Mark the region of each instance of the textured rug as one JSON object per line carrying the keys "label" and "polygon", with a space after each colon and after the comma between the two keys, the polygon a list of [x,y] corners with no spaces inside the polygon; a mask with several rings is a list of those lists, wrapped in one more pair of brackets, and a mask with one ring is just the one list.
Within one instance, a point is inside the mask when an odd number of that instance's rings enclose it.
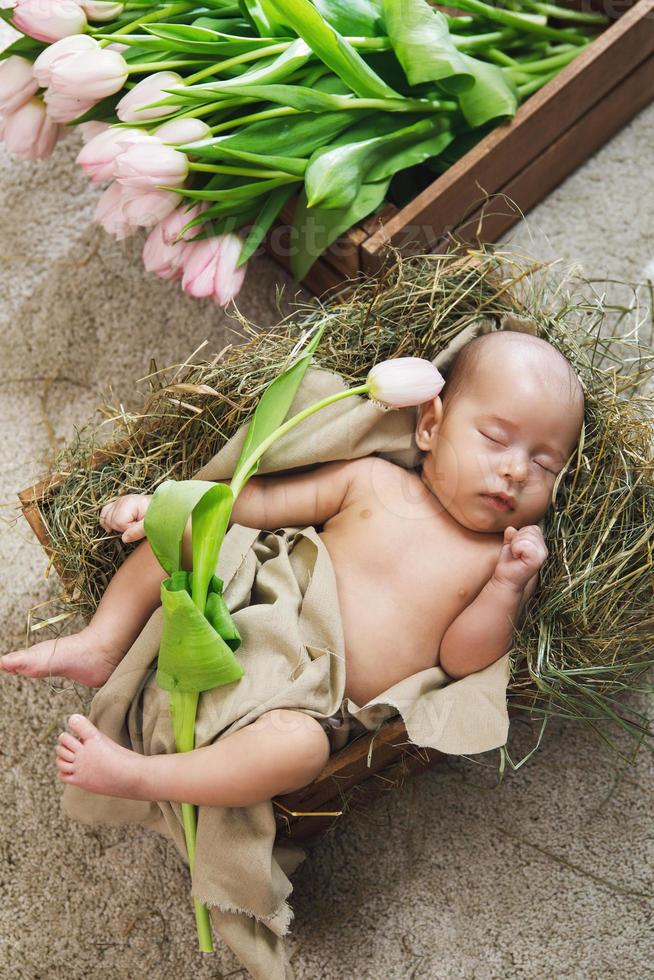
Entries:
{"label": "textured rug", "polygon": [[[297,980],[433,980],[534,980],[541,977],[639,979],[649,974],[653,852],[651,831],[652,751],[643,749],[633,767],[615,757],[585,730],[563,722],[549,725],[539,751],[497,787],[498,753],[455,759],[382,799],[368,815],[346,822],[316,847],[294,876],[294,921],[290,944]],[[236,340],[229,317],[210,302],[191,300],[175,285],[144,275],[141,264],[142,234],[118,243],[91,221],[98,193],[73,163],[80,142],[74,134],[44,163],[13,161],[0,145],[0,423],[2,435],[0,555],[0,613],[3,626],[2,653],[24,645],[27,610],[58,595],[56,576],[45,577],[44,554],[24,521],[16,518],[15,493],[45,475],[53,452],[72,436],[111,387],[118,402],[130,405],[134,380],[148,373],[152,356],[160,367],[181,361],[207,339],[206,353]],[[213,958],[198,954],[186,869],[171,843],[139,829],[89,828],[68,821],[60,810],[61,789],[54,763],[56,739],[69,714],[87,707],[92,692],[70,682],[1,678],[2,735],[0,861],[0,978],[6,980],[118,980],[245,977],[232,954],[221,947]],[[540,204],[506,239],[537,256],[557,257],[596,278],[654,278],[653,209],[648,161],[654,136],[654,106],[647,109]],[[276,285],[286,285],[282,309],[298,288],[266,256],[254,258],[237,306],[261,326],[277,320]],[[513,724],[509,751],[518,760],[536,743],[537,725]]]}

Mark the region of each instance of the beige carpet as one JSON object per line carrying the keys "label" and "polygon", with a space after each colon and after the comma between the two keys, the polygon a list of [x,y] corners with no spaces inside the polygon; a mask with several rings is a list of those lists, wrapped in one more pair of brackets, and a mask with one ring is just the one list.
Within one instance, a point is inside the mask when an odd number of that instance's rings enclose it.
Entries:
{"label": "beige carpet", "polygon": [[[363,980],[592,978],[638,980],[651,975],[652,832],[652,751],[643,748],[634,766],[613,756],[584,729],[560,722],[549,727],[539,751],[497,787],[498,752],[451,761],[382,801],[366,819],[348,822],[316,849],[294,877],[293,961],[298,980]],[[230,343],[229,319],[213,305],[185,298],[178,286],[143,276],[140,259],[141,236],[117,244],[90,220],[98,194],[73,163],[79,140],[74,136],[58,147],[51,161],[35,164],[11,160],[1,147],[0,417],[2,427],[0,593],[4,652],[24,644],[27,610],[58,594],[54,575],[45,581],[45,556],[24,521],[16,518],[14,493],[46,474],[52,453],[85,421],[111,385],[117,401],[130,402],[134,380],[147,373],[151,356],[162,366],[180,361],[208,338],[207,352]],[[70,712],[86,708],[91,692],[77,684],[0,678],[0,710],[3,716],[0,905],[0,980],[121,980],[244,977],[231,953],[220,948],[214,958],[198,955],[186,870],[175,849],[162,838],[138,829],[92,829],[69,822],[60,812],[61,789],[54,764],[56,738]],[[531,213],[529,223],[508,236],[533,252],[580,264],[588,275],[611,278],[654,276],[651,181],[646,167],[654,135],[654,107],[650,107]],[[293,285],[267,257],[253,260],[238,304],[245,315],[261,325],[276,321],[275,285]],[[515,760],[528,753],[537,733],[514,723],[510,743]],[[647,710],[644,697],[631,703]]]}

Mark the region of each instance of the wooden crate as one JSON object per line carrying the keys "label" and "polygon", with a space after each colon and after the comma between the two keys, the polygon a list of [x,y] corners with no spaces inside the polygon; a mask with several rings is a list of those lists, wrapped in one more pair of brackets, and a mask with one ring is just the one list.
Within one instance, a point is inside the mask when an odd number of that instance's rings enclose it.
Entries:
{"label": "wooden crate", "polygon": [[[597,0],[576,0],[575,7],[603,10],[612,21],[574,61],[521,105],[512,121],[498,127],[403,208],[387,207],[381,213],[358,224],[334,242],[316,262],[302,283],[317,296],[362,272],[373,273],[383,264],[388,244],[402,251],[447,251],[455,238],[471,243],[495,241],[654,98],[654,0],[614,0],[613,4]],[[266,245],[270,254],[288,269],[289,229],[282,224],[272,230]],[[289,221],[290,209],[281,218]]]}

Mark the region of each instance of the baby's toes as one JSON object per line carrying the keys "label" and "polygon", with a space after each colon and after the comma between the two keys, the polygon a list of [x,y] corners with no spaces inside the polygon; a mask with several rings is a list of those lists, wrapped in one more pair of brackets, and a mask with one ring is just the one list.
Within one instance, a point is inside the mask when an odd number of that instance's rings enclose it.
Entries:
{"label": "baby's toes", "polygon": [[58,740],[60,746],[65,748],[73,753],[80,747],[80,741],[68,732],[65,731],[60,733]]}
{"label": "baby's toes", "polygon": [[56,763],[60,776],[64,775],[68,776],[73,774],[75,766],[74,761],[67,760],[58,755],[57,758]]}
{"label": "baby's toes", "polygon": [[58,759],[69,762],[73,762],[75,758],[75,752],[65,746],[59,745],[57,748],[56,752]]}
{"label": "baby's toes", "polygon": [[68,725],[72,732],[83,743],[91,739],[100,735],[99,731],[93,723],[84,716],[77,714],[72,714],[68,720]]}

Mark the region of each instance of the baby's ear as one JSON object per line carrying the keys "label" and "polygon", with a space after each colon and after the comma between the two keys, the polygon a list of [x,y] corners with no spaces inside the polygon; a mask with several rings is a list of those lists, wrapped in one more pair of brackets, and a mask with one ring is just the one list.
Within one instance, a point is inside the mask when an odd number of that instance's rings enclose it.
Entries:
{"label": "baby's ear", "polygon": [[415,439],[418,447],[424,451],[428,451],[430,447],[430,442],[435,428],[437,429],[441,422],[443,411],[442,402],[438,395],[432,399],[421,404],[418,409],[415,431]]}

